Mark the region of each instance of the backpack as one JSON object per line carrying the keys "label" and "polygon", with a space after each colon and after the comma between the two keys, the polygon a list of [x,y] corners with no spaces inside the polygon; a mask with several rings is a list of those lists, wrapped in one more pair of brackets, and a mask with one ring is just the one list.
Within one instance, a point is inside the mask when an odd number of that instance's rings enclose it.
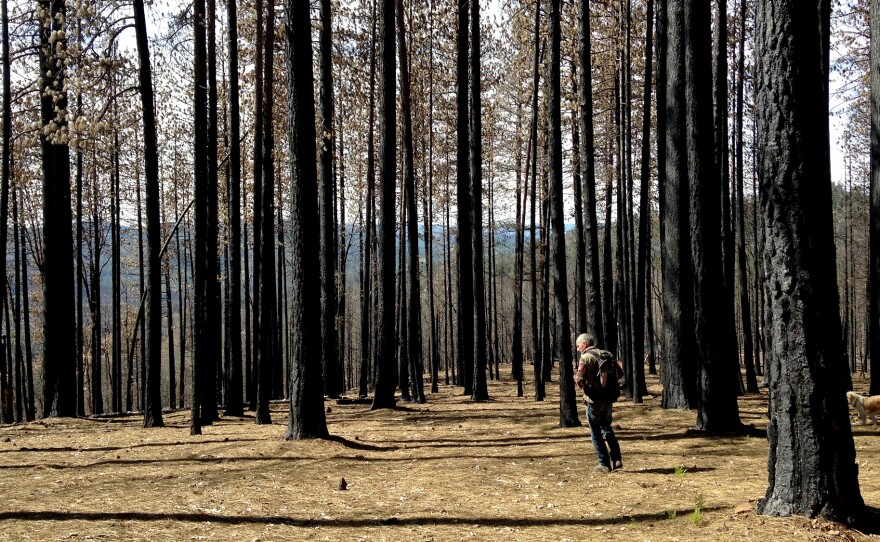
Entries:
{"label": "backpack", "polygon": [[619,380],[623,378],[624,374],[622,363],[609,351],[591,347],[590,352],[598,360],[598,370],[592,384],[586,383],[584,389],[587,396],[594,401],[604,403],[614,403],[620,396],[621,388]]}

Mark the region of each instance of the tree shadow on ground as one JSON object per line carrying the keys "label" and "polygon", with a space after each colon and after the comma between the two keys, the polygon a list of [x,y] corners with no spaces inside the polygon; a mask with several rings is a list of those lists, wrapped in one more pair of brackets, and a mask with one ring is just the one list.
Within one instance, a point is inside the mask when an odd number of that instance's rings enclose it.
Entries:
{"label": "tree shadow on ground", "polygon": [[[565,525],[595,526],[628,524],[641,521],[661,521],[692,513],[694,509],[679,509],[611,517],[583,518],[535,518],[432,516],[396,517],[349,519],[319,518],[300,518],[289,516],[244,516],[197,513],[104,512],[36,511],[10,511],[0,512],[0,521],[14,520],[29,521],[170,521],[193,523],[208,522],[231,525],[257,524],[262,525],[283,525],[308,528],[323,527],[354,528],[388,526],[428,526],[471,525],[483,527],[549,527]],[[724,507],[703,507],[704,512],[720,510]]]}
{"label": "tree shadow on ground", "polygon": [[384,439],[386,440],[370,439],[375,442],[405,444],[409,448],[453,447],[458,448],[464,446],[487,447],[509,445],[524,445],[547,444],[551,441],[557,440],[562,441],[569,441],[574,437],[569,434],[559,435],[514,437],[508,437],[489,439],[461,438],[416,439],[418,438],[404,440],[400,439]]}
{"label": "tree shadow on ground", "polygon": [[163,448],[171,446],[187,446],[207,444],[233,443],[242,442],[258,442],[263,439],[249,438],[226,438],[220,439],[195,440],[186,442],[177,441],[173,442],[155,442],[116,446],[94,447],[45,447],[46,448],[24,446],[14,449],[0,450],[0,453],[25,452],[52,453],[50,452],[108,452],[132,449],[146,447],[158,447]]}
{"label": "tree shadow on ground", "polygon": [[341,436],[335,435],[329,435],[326,440],[338,443],[347,448],[364,451],[395,451],[400,448],[397,446],[381,446],[365,443],[358,440],[351,440]]}
{"label": "tree shadow on ground", "polygon": [[668,475],[679,474],[683,475],[691,473],[708,472],[715,471],[716,467],[702,467],[693,466],[689,467],[684,467],[652,468],[632,470],[626,471],[635,474],[657,474]]}

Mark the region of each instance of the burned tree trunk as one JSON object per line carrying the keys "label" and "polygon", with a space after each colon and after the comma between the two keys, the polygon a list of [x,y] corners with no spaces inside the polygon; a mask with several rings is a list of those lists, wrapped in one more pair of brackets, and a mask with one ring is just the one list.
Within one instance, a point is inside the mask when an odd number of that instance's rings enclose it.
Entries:
{"label": "burned tree trunk", "polygon": [[161,238],[158,152],[156,130],[156,119],[154,105],[152,75],[143,0],[134,0],[134,6],[136,37],[140,67],[139,74],[140,90],[143,114],[147,230],[147,249],[148,295],[145,307],[146,334],[143,339],[146,346],[146,387],[143,394],[144,427],[163,427],[161,393],[161,326],[162,322],[161,297],[161,261],[160,256]]}
{"label": "burned tree trunk", "polygon": [[318,223],[318,181],[315,161],[316,143],[309,4],[296,0],[285,0],[284,4],[288,22],[285,26],[286,41],[290,52],[287,56],[289,149],[292,158],[291,180],[291,242],[294,277],[292,292],[294,313],[292,334],[293,360],[290,391],[290,418],[284,439],[293,440],[328,437],[323,398],[324,387],[320,354],[322,350],[320,323],[313,316],[321,309],[320,290],[320,263],[314,256],[320,245],[320,236],[313,226]]}
{"label": "burned tree trunk", "polygon": [[66,112],[67,105],[66,63],[67,39],[63,37],[66,24],[66,3],[62,0],[38,0],[40,52],[40,83],[41,123],[44,128],[40,133],[42,160],[43,207],[43,243],[44,250],[43,273],[44,294],[43,417],[63,417],[76,415],[76,395],[75,336],[73,246],[69,151],[66,135],[67,119],[55,111]]}
{"label": "burned tree trunk", "polygon": [[769,0],[758,0],[756,13],[757,93],[759,170],[762,174],[761,205],[766,222],[767,241],[763,256],[767,263],[766,304],[767,372],[770,386],[769,425],[769,485],[765,498],[758,504],[758,513],[780,516],[792,515],[820,516],[855,525],[864,517],[865,507],[860,492],[848,408],[844,395],[851,385],[848,369],[840,362],[844,351],[841,336],[832,218],[828,135],[828,77],[830,1],[823,0],[817,5]]}
{"label": "burned tree trunk", "polygon": [[560,356],[560,427],[577,427],[581,425],[578,415],[573,374],[571,335],[569,321],[568,290],[565,256],[564,215],[562,188],[562,155],[560,77],[561,9],[560,0],[551,0],[550,22],[551,26],[551,55],[549,85],[549,133],[550,217],[551,228],[550,255],[552,261],[553,291],[555,299],[557,348]]}
{"label": "burned tree trunk", "polygon": [[377,290],[378,304],[377,318],[378,318],[376,384],[371,410],[395,407],[394,394],[397,382],[397,369],[394,337],[395,229],[396,139],[397,124],[396,119],[396,76],[394,23],[395,19],[395,0],[380,0],[379,22],[380,94],[379,106],[380,128],[380,216],[377,258],[379,281]]}

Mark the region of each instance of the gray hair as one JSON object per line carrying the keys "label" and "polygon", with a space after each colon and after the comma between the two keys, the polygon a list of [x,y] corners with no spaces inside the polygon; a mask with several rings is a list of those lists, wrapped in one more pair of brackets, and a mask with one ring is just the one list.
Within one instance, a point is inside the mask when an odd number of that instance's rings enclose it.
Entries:
{"label": "gray hair", "polygon": [[581,333],[576,339],[576,345],[585,344],[588,346],[594,346],[596,341],[595,338],[592,334],[588,333]]}

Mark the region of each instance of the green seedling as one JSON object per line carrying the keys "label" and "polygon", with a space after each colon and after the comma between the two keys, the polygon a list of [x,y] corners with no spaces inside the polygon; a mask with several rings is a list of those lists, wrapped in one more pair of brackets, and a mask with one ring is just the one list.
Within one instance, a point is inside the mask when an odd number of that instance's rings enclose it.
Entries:
{"label": "green seedling", "polygon": [[693,513],[690,515],[689,519],[694,525],[698,525],[701,523],[702,519],[701,511],[704,505],[704,500],[702,494],[698,494]]}

